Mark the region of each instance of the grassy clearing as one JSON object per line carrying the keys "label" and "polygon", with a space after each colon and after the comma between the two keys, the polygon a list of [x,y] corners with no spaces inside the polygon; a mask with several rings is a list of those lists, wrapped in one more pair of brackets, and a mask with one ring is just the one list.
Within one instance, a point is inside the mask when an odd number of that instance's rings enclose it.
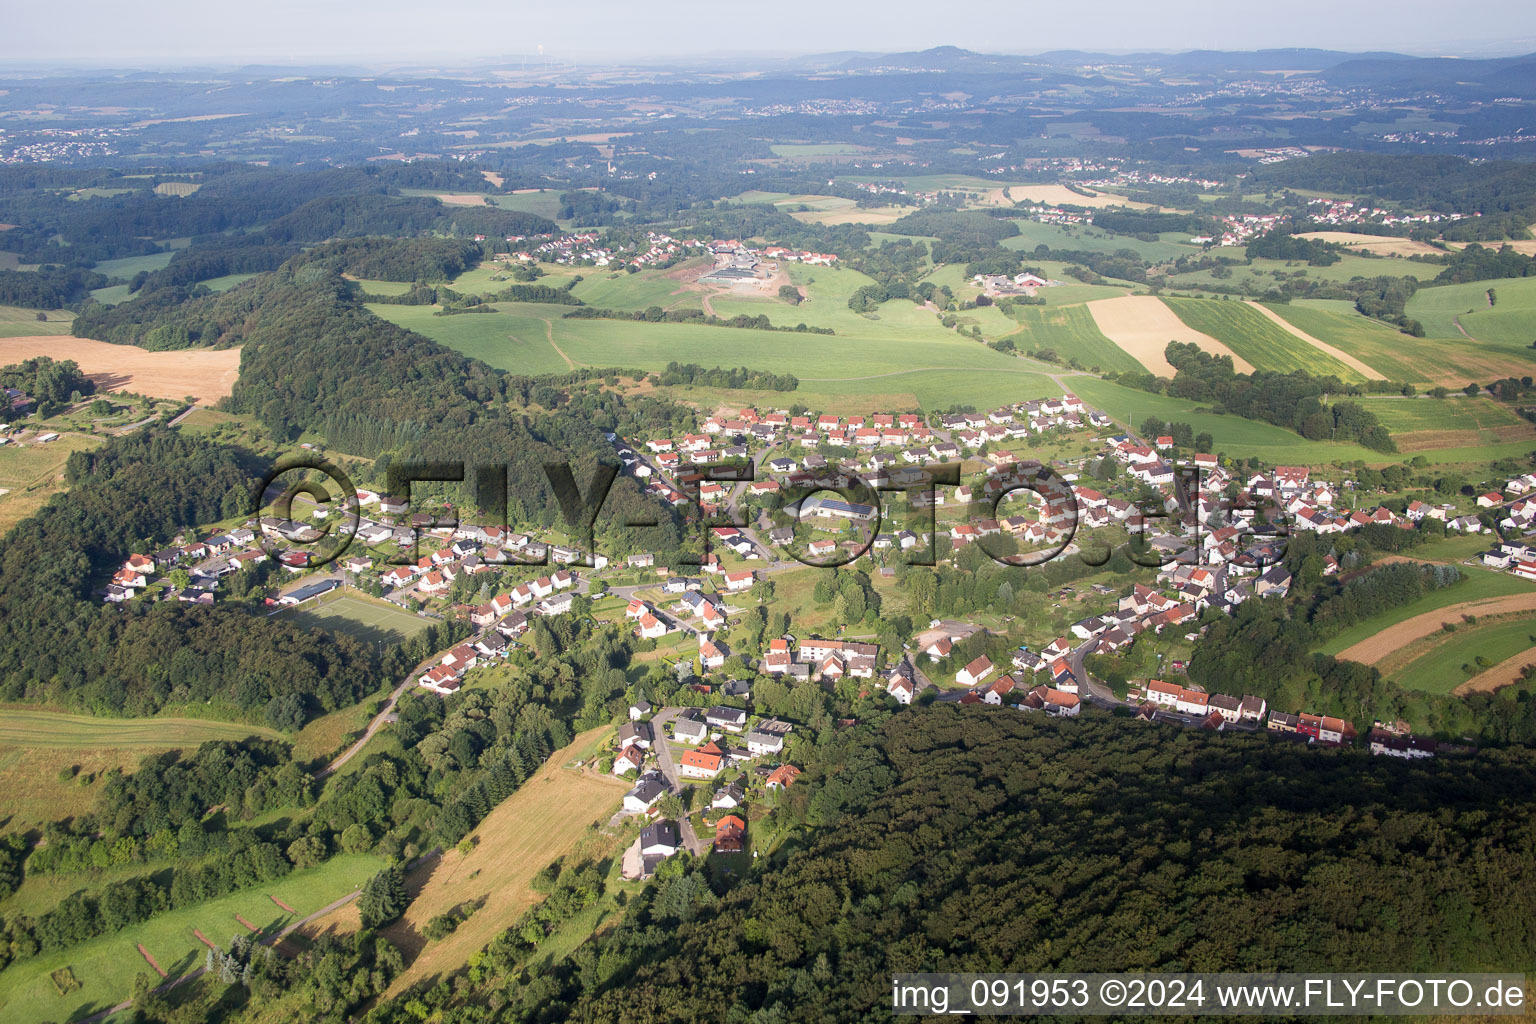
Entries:
{"label": "grassy clearing", "polygon": [[164,268],[175,254],[169,250],[150,254],[128,257],[98,262],[93,269],[110,278],[116,277],[130,278],[142,271],[152,271]]}
{"label": "grassy clearing", "polygon": [[1318,376],[1334,375],[1343,380],[1357,380],[1360,375],[1350,367],[1285,331],[1255,310],[1240,302],[1172,298],[1164,300],[1183,322],[1195,329],[1218,339],[1258,369],[1287,372],[1299,369]]}
{"label": "grassy clearing", "polygon": [[0,713],[0,745],[34,748],[154,748],[193,747],[212,739],[240,739],[254,735],[276,738],[279,734],[267,728],[236,723],[190,719],[162,718],[136,719],[108,719],[46,711],[33,711],[12,708]]}
{"label": "grassy clearing", "polygon": [[426,627],[428,621],[387,602],[347,591],[328,600],[324,597],[288,612],[281,613],[301,625],[343,634],[365,642],[392,643],[411,637]]}
{"label": "grassy clearing", "polygon": [[821,143],[817,144],[776,144],[769,147],[776,156],[789,159],[800,158],[810,159],[831,156],[853,156],[865,151],[864,147],[843,143]]}
{"label": "grassy clearing", "polygon": [[301,763],[328,756],[340,749],[346,742],[365,730],[374,712],[378,698],[369,698],[355,705],[318,717],[305,724],[293,739],[293,759]]}
{"label": "grassy clearing", "polygon": [[702,293],[682,291],[683,282],[673,277],[666,276],[667,272],[642,270],[632,274],[624,272],[612,273],[602,272],[590,273],[574,287],[573,293],[588,305],[613,309],[639,310],[654,306],[666,308],[701,308]]}
{"label": "grassy clearing", "polygon": [[[1457,320],[1465,332],[1477,341],[1500,348],[1536,362],[1536,353],[1529,348],[1536,339],[1536,278],[1523,278],[1421,288],[1407,304],[1407,314],[1422,321],[1428,334],[1435,337],[1462,338],[1456,327]],[[1496,302],[1490,306],[1487,295],[1490,288],[1496,292]]]}
{"label": "grassy clearing", "polygon": [[412,283],[388,281],[373,279],[354,279],[365,293],[373,295],[402,295],[408,292],[413,287]]}
{"label": "grassy clearing", "polygon": [[[250,889],[191,907],[166,913],[142,924],[54,953],[19,962],[0,973],[0,1016],[10,1021],[76,1020],[130,997],[135,976],[153,973],[135,947],[141,943],[172,978],[202,966],[206,947],[195,937],[194,928],[216,943],[226,945],[234,934],[247,933],[235,915],[246,917],[266,934],[351,893],[383,866],[383,859],[372,855],[343,855],[312,869],[296,872],[268,886]],[[68,966],[82,987],[61,998],[49,977],[50,972]],[[299,912],[293,916],[274,904],[273,896]]]}
{"label": "grassy clearing", "polygon": [[[1356,624],[1319,647],[1319,652],[1333,655],[1392,626],[1424,613],[1434,611],[1456,604],[1529,592],[1531,585],[1512,576],[1477,567],[1462,566],[1468,578],[1452,586],[1434,591],[1413,602]],[[1446,687],[1446,692],[1463,681],[1465,677],[1456,679]]]}
{"label": "grassy clearing", "polygon": [[1056,308],[1029,306],[1015,306],[1012,315],[1020,324],[1019,333],[1012,336],[1015,345],[1023,349],[1053,349],[1063,360],[1076,358],[1084,367],[1140,373],[1146,371],[1142,365],[1103,334],[1086,308],[1079,305]]}
{"label": "grassy clearing", "polygon": [[[507,316],[499,314],[466,314],[448,317],[434,317],[435,306],[368,305],[368,309],[384,319],[433,339],[470,357],[480,359],[495,367],[522,374],[546,374],[563,372],[569,368],[550,344],[546,336],[546,325],[535,316]],[[568,307],[523,307],[530,309],[547,309],[549,318],[557,317]]]}
{"label": "grassy clearing", "polygon": [[561,197],[565,191],[549,189],[535,191],[496,195],[492,197],[494,204],[503,209],[529,213],[557,221],[562,206]]}
{"label": "grassy clearing", "polygon": [[[113,769],[133,770],[143,757],[157,752],[151,748],[50,747],[28,748],[0,745],[0,826],[7,831],[24,832],[51,822],[76,817],[94,809],[102,775]],[[62,780],[59,773],[72,770],[79,774]]]}
{"label": "grassy clearing", "polygon": [[1133,250],[1138,257],[1155,262],[1176,259],[1180,256],[1197,253],[1200,247],[1172,240],[1185,236],[1169,233],[1155,241],[1144,241],[1135,237],[1115,234],[1087,225],[1057,225],[1028,220],[1015,220],[1021,234],[1004,240],[1001,244],[1008,248],[1028,252],[1043,243],[1054,250],[1078,250],[1106,253],[1114,253],[1120,250]]}
{"label": "grassy clearing", "polygon": [[[41,311],[33,309],[9,306],[0,306],[0,337],[27,337],[45,335],[69,335],[75,314],[66,310],[53,310]],[[38,320],[39,313],[47,319],[42,321]]]}
{"label": "grassy clearing", "polygon": [[209,279],[200,283],[215,292],[225,292],[259,275],[252,273],[236,273]]}
{"label": "grassy clearing", "polygon": [[1523,437],[1536,439],[1536,427],[1517,415],[1512,408],[1487,397],[1472,397],[1456,394],[1445,399],[1422,398],[1363,397],[1358,400],[1373,412],[1395,437],[1400,448],[1406,451],[1416,451],[1423,447],[1517,441]]}
{"label": "grassy clearing", "polygon": [[1406,689],[1437,693],[1447,693],[1483,669],[1474,660],[1481,655],[1490,667],[1536,647],[1536,622],[1526,615],[1516,619],[1460,626],[1455,632],[1441,634],[1442,639],[1433,648],[1416,658],[1393,676],[1395,681]]}

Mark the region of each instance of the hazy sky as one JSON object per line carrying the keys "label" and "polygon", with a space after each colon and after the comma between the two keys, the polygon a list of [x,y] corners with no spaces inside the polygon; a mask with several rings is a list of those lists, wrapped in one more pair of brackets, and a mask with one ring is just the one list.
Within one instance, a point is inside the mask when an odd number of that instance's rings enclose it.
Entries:
{"label": "hazy sky", "polygon": [[1093,3],[1014,3],[936,4],[914,0],[782,0],[767,4],[709,0],[587,0],[575,3],[517,0],[376,0],[342,5],[318,0],[158,1],[145,5],[112,0],[75,0],[65,5],[9,0],[0,23],[0,64],[45,61],[167,67],[252,60],[281,62],[366,57],[439,63],[532,53],[541,43],[549,56],[572,60],[656,58],[675,54],[741,52],[892,51],[951,44],[985,52],[1027,53],[1060,48],[1103,50],[1251,49],[1296,46],[1496,55],[1536,50],[1536,4],[1523,0],[1344,0],[1099,0]]}

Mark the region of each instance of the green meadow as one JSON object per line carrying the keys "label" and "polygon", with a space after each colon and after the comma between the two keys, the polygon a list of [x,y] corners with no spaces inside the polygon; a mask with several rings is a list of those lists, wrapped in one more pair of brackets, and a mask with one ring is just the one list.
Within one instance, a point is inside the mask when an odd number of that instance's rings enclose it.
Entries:
{"label": "green meadow", "polygon": [[174,254],[170,250],[143,255],[126,257],[98,262],[92,269],[108,277],[118,277],[131,278],[141,271],[152,271],[161,269],[168,265]]}
{"label": "green meadow", "polygon": [[[160,915],[143,923],[55,952],[18,961],[0,973],[0,1016],[9,1021],[74,1021],[130,998],[135,977],[141,973],[155,975],[136,947],[141,943],[172,978],[203,966],[206,947],[197,937],[196,931],[225,948],[234,934],[250,934],[235,917],[239,914],[266,935],[347,895],[384,866],[383,858],[372,855],[341,855],[311,869],[296,871],[273,883]],[[49,973],[68,966],[81,987],[61,997]],[[292,915],[273,902],[273,896],[298,912]]]}
{"label": "green meadow", "polygon": [[1198,253],[1201,247],[1178,241],[1188,235],[1165,233],[1155,241],[1145,241],[1133,236],[1116,234],[1086,225],[1057,225],[1022,219],[1013,221],[1020,228],[1020,234],[1003,240],[1002,245],[1008,248],[1029,252],[1042,243],[1054,250],[1079,250],[1104,253],[1114,253],[1121,250],[1130,250],[1139,257],[1158,262]]}
{"label": "green meadow", "polygon": [[1267,423],[1203,411],[1198,403],[1130,388],[1086,375],[1069,378],[1073,391],[1088,404],[1104,411],[1123,424],[1137,426],[1150,415],[1166,420],[1190,423],[1196,432],[1209,431],[1215,439],[1217,452],[1236,457],[1256,456],[1269,463],[1298,463],[1324,465],[1337,461],[1361,459],[1374,464],[1398,461],[1398,457],[1371,451],[1358,445],[1310,441],[1291,431]]}
{"label": "green meadow", "polygon": [[[1459,338],[1463,335],[1455,328],[1458,320],[1465,333],[1478,341],[1504,349],[1518,351],[1521,356],[1536,362],[1536,352],[1530,348],[1536,341],[1536,278],[1520,278],[1421,288],[1407,303],[1407,314],[1423,322],[1427,333],[1436,337]],[[1492,288],[1497,300],[1490,306],[1487,293]]]}
{"label": "green meadow", "polygon": [[41,311],[45,317],[45,321],[38,321],[39,310],[10,306],[0,306],[0,338],[52,335],[66,335],[70,333],[70,326],[75,316],[73,312],[62,310]]}
{"label": "green meadow", "polygon": [[[501,369],[520,374],[562,373],[571,368],[559,355],[547,339],[545,323],[534,316],[511,316],[503,314],[464,314],[446,317],[433,316],[436,306],[370,305],[366,307],[382,318],[433,339],[446,346]],[[542,306],[530,308],[549,310],[551,317],[557,317],[570,307]]]}
{"label": "green meadow", "polygon": [[[1536,620],[1523,616],[1518,619],[1461,626],[1445,640],[1417,658],[1395,674],[1394,680],[1406,689],[1445,694],[1484,669],[1536,647]],[[1479,665],[1476,660],[1481,656],[1487,664]]]}

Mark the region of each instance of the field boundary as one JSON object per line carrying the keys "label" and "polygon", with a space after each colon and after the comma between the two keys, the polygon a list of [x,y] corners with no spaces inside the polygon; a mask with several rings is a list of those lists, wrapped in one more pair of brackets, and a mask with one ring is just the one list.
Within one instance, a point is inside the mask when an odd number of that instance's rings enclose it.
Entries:
{"label": "field boundary", "polygon": [[1346,660],[1374,666],[1414,641],[1431,635],[1446,623],[1460,623],[1466,614],[1481,616],[1503,615],[1518,612],[1536,611],[1536,592],[1470,601],[1423,613],[1393,625],[1373,636],[1348,647],[1335,656],[1340,660]]}
{"label": "field boundary", "polygon": [[1368,379],[1379,380],[1386,380],[1387,376],[1377,371],[1358,358],[1314,337],[1302,330],[1257,301],[1247,299],[1246,304],[1256,310],[1280,328],[1329,356],[1345,364],[1363,375]]}
{"label": "field boundary", "polygon": [[1253,373],[1254,367],[1219,340],[1186,324],[1172,308],[1155,296],[1138,296],[1133,295],[1089,301],[1087,307],[1101,333],[1154,374],[1172,378],[1177,370],[1166,360],[1165,351],[1171,341],[1191,343],[1213,356],[1230,356],[1238,373]]}
{"label": "field boundary", "polygon": [[1491,693],[1519,682],[1521,673],[1527,666],[1536,665],[1536,648],[1513,656],[1479,673],[1457,686],[1451,691],[1453,696],[1465,696],[1475,693]]}

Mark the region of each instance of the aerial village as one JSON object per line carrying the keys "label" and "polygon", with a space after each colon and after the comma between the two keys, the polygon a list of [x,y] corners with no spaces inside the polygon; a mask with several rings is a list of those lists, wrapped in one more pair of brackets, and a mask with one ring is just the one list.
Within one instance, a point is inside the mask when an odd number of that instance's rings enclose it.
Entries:
{"label": "aerial village", "polygon": [[[245,600],[262,614],[293,613],[348,595],[397,614],[460,624],[461,639],[422,662],[411,683],[449,700],[483,669],[505,662],[535,617],[582,612],[621,625],[697,675],[699,708],[632,707],[612,753],[612,773],[634,780],[624,810],[654,818],[633,855],[637,874],[653,870],[658,858],[693,845],[687,826],[659,818],[658,802],[684,785],[715,785],[710,807],[730,818],[745,786],[769,794],[792,784],[796,768],[782,757],[794,724],[752,713],[752,680],[770,678],[794,686],[835,686],[847,678],[906,707],[944,700],[1073,718],[1086,705],[1127,709],[1140,720],[1205,730],[1259,730],[1321,746],[1354,743],[1349,723],[1302,708],[1272,709],[1252,695],[1212,692],[1179,682],[1181,662],[1117,692],[1087,670],[1084,659],[1170,638],[1197,640],[1202,614],[1287,594],[1291,579],[1280,558],[1286,531],[1337,534],[1371,524],[1407,528],[1425,517],[1442,520],[1449,531],[1490,535],[1483,565],[1536,580],[1536,552],[1523,539],[1536,530],[1536,474],[1506,480],[1504,491],[1441,504],[1411,501],[1401,513],[1371,503],[1348,473],[1297,466],[1253,467],[1176,445],[1173,436],[1138,437],[1118,430],[1108,416],[1067,393],[978,413],[847,416],[742,408],[703,418],[693,432],[674,437],[608,438],[625,473],[671,506],[698,504],[704,515],[736,519],[709,529],[709,549],[696,567],[669,567],[644,550],[609,558],[556,536],[464,522],[446,523],[394,496],[362,489],[346,507],[295,500],[289,514],[229,521],[161,550],[132,552],[100,590],[105,602]],[[1082,549],[1104,536],[1136,539],[1157,556],[1157,566],[1121,590],[1096,585],[1091,610],[1061,633],[1020,645],[1003,661],[987,655],[958,659],[967,639],[987,629],[971,622],[936,620],[890,651],[864,637],[766,636],[760,649],[735,649],[726,636],[741,613],[772,598],[771,577],[828,558],[892,575],[900,561],[931,546],[951,565],[973,544],[1004,561]],[[353,548],[330,564],[312,567],[305,546],[354,513]],[[1372,753],[1402,757],[1433,756],[1436,747],[1380,722],[1368,738]],[[1084,455],[1044,466],[1028,453],[1044,441],[1082,440]],[[968,467],[972,475],[955,487],[931,484],[940,467]],[[846,497],[849,487],[896,492],[869,504]],[[1055,484],[1019,493],[1045,470]],[[1342,571],[1330,553],[1323,574]]]}

